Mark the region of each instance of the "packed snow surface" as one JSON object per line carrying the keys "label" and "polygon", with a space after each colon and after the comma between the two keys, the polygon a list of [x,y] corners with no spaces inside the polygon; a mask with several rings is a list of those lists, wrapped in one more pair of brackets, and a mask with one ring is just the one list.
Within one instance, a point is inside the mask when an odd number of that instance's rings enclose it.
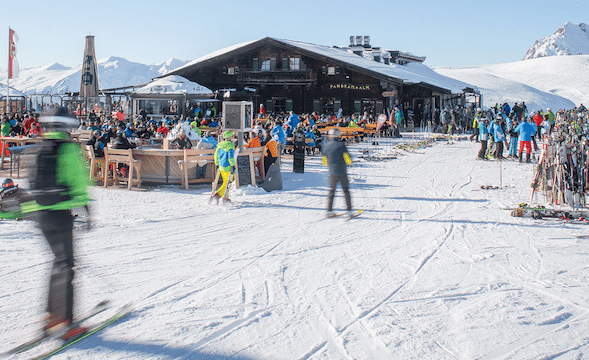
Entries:
{"label": "packed snow surface", "polygon": [[[77,311],[81,311],[106,298],[120,305],[131,301],[135,308],[129,316],[58,355],[55,359],[524,359],[583,358],[589,353],[587,338],[589,330],[588,240],[575,237],[588,234],[589,227],[556,221],[515,218],[502,208],[528,202],[534,165],[512,162],[474,161],[479,144],[466,141],[437,142],[434,146],[407,151],[394,150],[390,140],[381,139],[378,146],[365,142],[349,147],[355,162],[349,169],[353,206],[366,211],[354,220],[324,219],[328,176],[319,156],[305,158],[305,174],[292,173],[292,160],[286,158],[282,168],[285,190],[268,193],[252,186],[231,191],[232,205],[207,205],[211,186],[192,186],[188,191],[176,186],[151,187],[144,191],[92,188],[94,230],[76,234],[77,270]],[[30,338],[40,328],[51,258],[50,251],[32,221],[1,221],[0,280],[4,287],[0,299],[0,352]],[[370,162],[360,159],[363,149],[386,158],[398,151],[397,159]],[[340,189],[334,206],[341,212],[344,204]],[[481,190],[481,185],[501,185],[503,189]],[[401,141],[411,141],[407,133]]]}

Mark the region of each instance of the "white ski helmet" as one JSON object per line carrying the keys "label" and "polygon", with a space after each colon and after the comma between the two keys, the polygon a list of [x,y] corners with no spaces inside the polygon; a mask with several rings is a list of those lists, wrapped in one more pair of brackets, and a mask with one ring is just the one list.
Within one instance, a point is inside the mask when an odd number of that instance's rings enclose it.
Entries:
{"label": "white ski helmet", "polygon": [[47,112],[40,116],[38,121],[41,126],[44,127],[47,132],[68,132],[78,127],[80,122],[75,118],[70,116],[66,109],[62,107],[58,107]]}

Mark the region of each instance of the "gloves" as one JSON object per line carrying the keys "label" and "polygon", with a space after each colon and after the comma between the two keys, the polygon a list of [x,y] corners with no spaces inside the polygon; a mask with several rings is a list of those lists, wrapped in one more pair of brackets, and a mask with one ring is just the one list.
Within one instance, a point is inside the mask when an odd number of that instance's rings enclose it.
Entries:
{"label": "gloves", "polygon": [[352,161],[349,154],[348,153],[344,153],[343,158],[344,156],[344,161],[345,161],[347,165],[351,165],[352,163]]}
{"label": "gloves", "polygon": [[236,169],[235,166],[231,166],[231,171],[230,169],[231,174],[235,174]]}
{"label": "gloves", "polygon": [[325,166],[329,165],[328,164],[328,161],[326,156],[323,156],[322,160],[322,164]]}

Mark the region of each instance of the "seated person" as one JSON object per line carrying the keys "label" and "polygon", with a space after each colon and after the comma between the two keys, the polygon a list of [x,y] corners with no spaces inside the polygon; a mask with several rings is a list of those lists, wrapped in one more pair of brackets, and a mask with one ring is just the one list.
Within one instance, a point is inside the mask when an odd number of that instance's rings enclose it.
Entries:
{"label": "seated person", "polygon": [[210,132],[205,132],[204,136],[203,136],[199,142],[196,147],[196,149],[215,149],[217,145],[217,140],[212,136]]}
{"label": "seated person", "polygon": [[269,168],[271,164],[276,162],[279,154],[278,151],[278,147],[276,142],[271,135],[271,131],[269,129],[265,129],[265,135],[264,139],[261,144],[266,147],[264,157],[264,174],[267,174]]}
{"label": "seated person", "polygon": [[251,131],[250,134],[250,139],[245,147],[249,148],[260,147],[262,146],[261,143],[260,139],[257,134],[256,131]]}
{"label": "seated person", "polygon": [[159,134],[160,137],[164,137],[164,138],[168,135],[169,131],[169,130],[165,121],[162,121],[160,126],[157,129],[156,133]]}
{"label": "seated person", "polygon": [[305,138],[308,139],[312,139],[312,141],[308,140],[306,140],[306,144],[307,146],[306,151],[308,155],[309,155],[314,152],[313,148],[317,146],[317,140],[315,134],[312,132],[310,127],[307,127],[305,133]]}
{"label": "seated person", "polygon": [[179,149],[190,149],[192,148],[192,144],[190,140],[186,135],[184,130],[182,128],[179,132],[179,136],[170,143],[170,147],[172,148]]}
{"label": "seated person", "polygon": [[[119,130],[113,143],[112,148],[115,149],[132,149],[136,146],[132,144],[125,138],[125,132]],[[124,164],[118,164],[118,175],[122,177],[127,177],[128,171],[128,165]]]}
{"label": "seated person", "polygon": [[219,125],[217,121],[213,118],[212,120],[211,118],[211,121],[209,125],[209,127],[213,128],[217,128]]}

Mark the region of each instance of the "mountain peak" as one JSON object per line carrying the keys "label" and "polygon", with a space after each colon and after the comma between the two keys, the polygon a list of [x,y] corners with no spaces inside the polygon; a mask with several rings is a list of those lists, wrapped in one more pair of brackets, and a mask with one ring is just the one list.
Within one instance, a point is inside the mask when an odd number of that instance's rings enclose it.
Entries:
{"label": "mountain peak", "polygon": [[574,24],[570,22],[566,22],[563,26],[559,27],[554,34],[543,39],[537,40],[533,46],[526,53],[524,60],[548,56],[576,55],[589,54],[589,27],[586,23]]}

